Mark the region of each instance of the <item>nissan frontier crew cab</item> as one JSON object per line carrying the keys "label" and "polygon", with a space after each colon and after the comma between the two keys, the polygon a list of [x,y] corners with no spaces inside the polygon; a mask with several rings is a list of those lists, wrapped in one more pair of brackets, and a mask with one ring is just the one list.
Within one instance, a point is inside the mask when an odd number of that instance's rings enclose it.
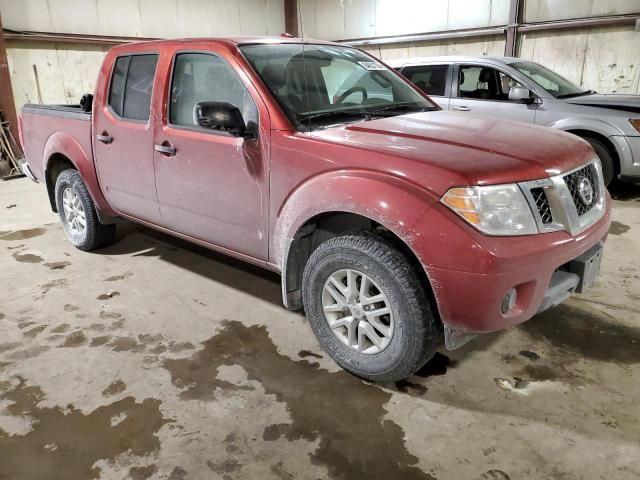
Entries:
{"label": "nissan frontier crew cab", "polygon": [[610,222],[610,199],[604,187],[601,164],[590,144],[570,134],[532,125],[443,111],[413,84],[366,53],[343,45],[287,38],[159,40],[118,46],[107,52],[93,98],[84,96],[82,106],[24,106],[20,119],[20,138],[27,157],[23,172],[46,185],[53,210],[59,213],[68,240],[81,250],[101,249],[114,241],[115,218],[123,217],[280,273],[284,306],[304,310],[321,345],[339,365],[356,375],[378,381],[400,380],[418,370],[443,342],[454,349],[476,334],[500,330],[522,322],[589,286],[597,274]]}

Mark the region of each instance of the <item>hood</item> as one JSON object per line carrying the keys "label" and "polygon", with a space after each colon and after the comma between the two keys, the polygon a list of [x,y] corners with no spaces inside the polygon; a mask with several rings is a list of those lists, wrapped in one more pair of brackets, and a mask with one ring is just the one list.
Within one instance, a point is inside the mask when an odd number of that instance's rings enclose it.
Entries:
{"label": "hood", "polygon": [[631,112],[640,113],[640,95],[605,94],[594,94],[588,95],[564,99],[565,102],[573,104],[609,108]]}
{"label": "hood", "polygon": [[[436,187],[435,183],[446,189],[452,184],[468,185],[496,184],[532,180],[548,177],[576,167],[594,158],[594,152],[586,142],[571,134],[548,128],[520,122],[516,122],[445,111],[433,111],[385,118],[314,131],[311,136],[327,141],[344,145],[357,146],[385,156],[370,160],[377,162],[377,168],[410,178],[421,184]],[[389,161],[388,156],[405,159],[405,162]]]}

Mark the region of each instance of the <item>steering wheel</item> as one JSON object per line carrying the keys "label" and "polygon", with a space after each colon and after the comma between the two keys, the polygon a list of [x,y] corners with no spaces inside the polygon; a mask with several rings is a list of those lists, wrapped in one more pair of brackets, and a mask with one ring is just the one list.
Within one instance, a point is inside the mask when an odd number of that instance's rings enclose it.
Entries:
{"label": "steering wheel", "polygon": [[350,88],[341,94],[335,101],[334,105],[342,104],[347,97],[356,92],[361,92],[363,97],[362,102],[360,103],[365,103],[368,97],[367,90],[363,87],[359,86],[355,86]]}

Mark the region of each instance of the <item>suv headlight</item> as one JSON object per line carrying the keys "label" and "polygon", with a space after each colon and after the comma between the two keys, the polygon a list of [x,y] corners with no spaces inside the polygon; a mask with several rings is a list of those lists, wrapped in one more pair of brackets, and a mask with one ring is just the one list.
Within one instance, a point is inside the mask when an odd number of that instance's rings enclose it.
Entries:
{"label": "suv headlight", "polygon": [[538,233],[538,229],[529,205],[519,187],[515,184],[465,187],[452,188],[442,197],[441,202],[478,230],[488,235],[503,236],[528,235]]}

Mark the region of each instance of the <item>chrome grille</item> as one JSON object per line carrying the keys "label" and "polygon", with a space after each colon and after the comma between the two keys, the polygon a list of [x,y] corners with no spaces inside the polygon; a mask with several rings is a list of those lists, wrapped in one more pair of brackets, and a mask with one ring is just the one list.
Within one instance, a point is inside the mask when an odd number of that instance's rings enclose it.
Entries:
{"label": "chrome grille", "polygon": [[606,209],[605,200],[605,189],[600,162],[596,158],[585,165],[547,178],[518,183],[528,202],[537,224],[540,233],[564,230],[575,236],[582,232],[598,221],[603,215]]}
{"label": "chrome grille", "polygon": [[553,215],[551,211],[547,197],[544,188],[539,187],[537,188],[531,188],[531,194],[532,196],[543,224],[549,224],[553,222]]}
{"label": "chrome grille", "polygon": [[[590,164],[578,170],[563,177],[571,195],[577,212],[580,217],[593,208],[593,206],[597,203],[598,192],[594,187],[597,185],[596,180],[596,173],[594,165]],[[590,203],[584,200],[580,193],[580,184],[584,179],[586,179],[593,190]]]}

